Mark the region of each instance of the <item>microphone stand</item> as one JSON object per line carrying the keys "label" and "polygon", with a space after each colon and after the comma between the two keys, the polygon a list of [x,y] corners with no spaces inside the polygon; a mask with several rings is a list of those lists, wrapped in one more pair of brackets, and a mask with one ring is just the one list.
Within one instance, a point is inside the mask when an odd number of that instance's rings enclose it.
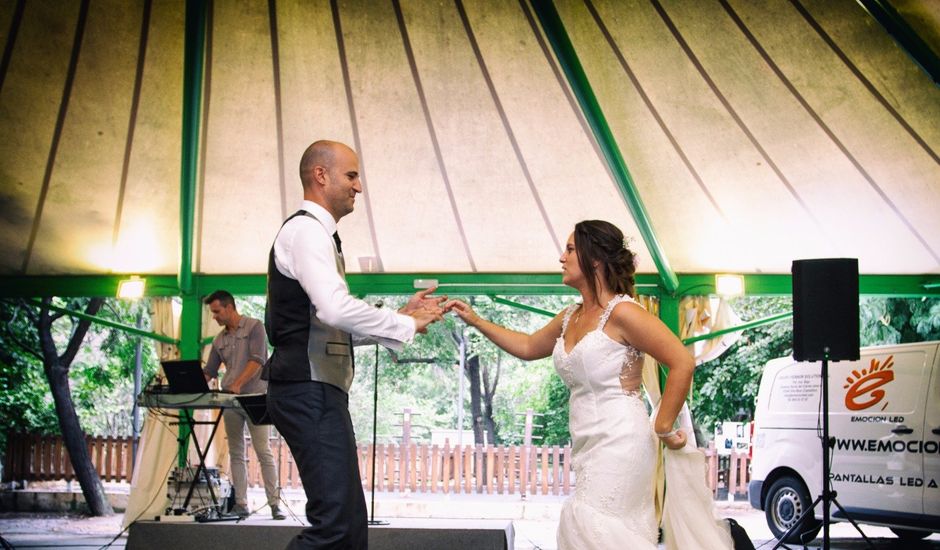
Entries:
{"label": "microphone stand", "polygon": [[[373,422],[372,445],[371,455],[372,461],[371,490],[370,518],[367,525],[388,525],[389,521],[375,520],[375,513],[376,461],[377,425],[378,378],[379,358],[378,344],[374,344],[374,384],[373,407]],[[381,301],[376,304],[376,308],[380,308],[384,305]]]}

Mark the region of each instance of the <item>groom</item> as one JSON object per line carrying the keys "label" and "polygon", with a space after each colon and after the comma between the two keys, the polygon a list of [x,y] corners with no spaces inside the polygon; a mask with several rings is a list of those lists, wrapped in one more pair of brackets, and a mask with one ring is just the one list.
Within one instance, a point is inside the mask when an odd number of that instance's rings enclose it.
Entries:
{"label": "groom", "polygon": [[274,351],[264,368],[263,378],[269,381],[267,403],[271,418],[292,452],[307,498],[306,513],[310,525],[289,543],[288,548],[366,549],[368,541],[366,508],[360,475],[355,437],[348,409],[348,392],[354,376],[353,336],[364,337],[396,349],[442,317],[441,298],[426,298],[433,288],[416,293],[399,312],[376,308],[350,295],[345,279],[345,265],[337,225],[340,219],[353,211],[356,195],[362,192],[357,154],[345,144],[319,140],[308,147],[299,163],[304,199],[301,209],[284,222],[269,254],[267,291],[266,330]]}

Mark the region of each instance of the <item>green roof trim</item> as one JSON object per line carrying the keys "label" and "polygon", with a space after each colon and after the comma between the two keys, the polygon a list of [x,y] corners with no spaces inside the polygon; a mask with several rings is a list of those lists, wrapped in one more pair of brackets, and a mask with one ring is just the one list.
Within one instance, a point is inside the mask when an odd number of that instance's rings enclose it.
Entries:
{"label": "green roof trim", "polygon": [[[575,295],[574,290],[561,284],[560,273],[427,273],[407,274],[374,273],[346,275],[353,295],[407,295],[415,292],[414,281],[418,279],[438,280],[438,293],[459,296]],[[0,276],[0,297],[85,296],[116,296],[118,281],[127,279],[130,275],[62,275],[24,276]],[[907,297],[940,297],[940,275],[925,274],[921,275],[860,275],[860,295]],[[201,297],[221,288],[238,295],[265,295],[266,276],[259,274],[211,275],[193,274],[194,292]],[[790,274],[757,274],[744,276],[747,295],[791,295]],[[714,294],[714,274],[680,274],[676,275],[679,282],[677,296]],[[181,296],[175,275],[139,275],[146,280],[146,296]],[[658,276],[654,274],[641,274],[636,277],[637,293],[647,295],[663,295]]]}

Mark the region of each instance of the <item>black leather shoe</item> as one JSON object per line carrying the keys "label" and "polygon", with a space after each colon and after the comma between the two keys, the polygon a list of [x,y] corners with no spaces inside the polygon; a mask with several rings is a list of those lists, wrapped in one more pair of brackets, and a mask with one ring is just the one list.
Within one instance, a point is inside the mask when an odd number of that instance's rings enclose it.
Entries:
{"label": "black leather shoe", "polygon": [[286,520],[286,515],[282,513],[277,505],[274,505],[270,507],[271,509],[272,520]]}

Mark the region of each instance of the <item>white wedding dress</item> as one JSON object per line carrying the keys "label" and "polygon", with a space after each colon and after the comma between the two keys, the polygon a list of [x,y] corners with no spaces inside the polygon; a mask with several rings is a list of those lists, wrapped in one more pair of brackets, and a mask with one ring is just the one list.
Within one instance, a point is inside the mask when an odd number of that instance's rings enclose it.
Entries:
{"label": "white wedding dress", "polygon": [[[563,339],[571,316],[578,304],[570,306],[564,315],[562,334],[557,340],[553,353],[555,368],[571,392],[569,426],[572,442],[572,468],[575,474],[575,493],[563,505],[557,533],[558,550],[657,549],[658,527],[654,497],[659,444],[653,431],[641,391],[645,355],[632,346],[625,346],[611,339],[603,330],[615,305],[634,299],[627,296],[617,296],[609,302],[595,329],[587,334],[568,351]],[[693,446],[666,453],[666,476],[679,467],[674,486],[690,493],[678,498],[670,511],[668,496],[664,518],[667,548],[698,549],[731,548],[730,535],[713,517],[713,503],[705,485],[703,457]],[[658,404],[659,393],[656,387],[649,396]],[[670,533],[671,524],[681,524]],[[667,476],[669,488],[673,480]]]}

